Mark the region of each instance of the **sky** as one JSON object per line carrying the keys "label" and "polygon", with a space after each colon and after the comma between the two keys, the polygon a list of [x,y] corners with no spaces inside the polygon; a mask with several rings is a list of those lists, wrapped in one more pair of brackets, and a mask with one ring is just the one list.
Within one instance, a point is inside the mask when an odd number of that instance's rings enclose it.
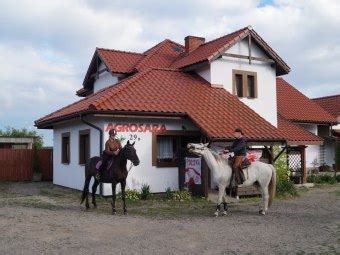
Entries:
{"label": "sky", "polygon": [[[238,1],[230,0],[174,0],[168,1],[130,0],[47,0],[0,0],[0,128],[9,127],[35,129],[33,121],[79,99],[75,94],[76,90],[80,89],[86,72],[96,47],[101,47],[140,52],[167,38],[183,44],[185,36],[190,35],[202,36],[210,40],[249,25],[278,53],[291,68],[291,72],[283,77],[310,98],[340,94],[340,0],[278,0],[274,1],[246,0]],[[52,146],[52,130],[37,130],[44,138],[45,145]]]}

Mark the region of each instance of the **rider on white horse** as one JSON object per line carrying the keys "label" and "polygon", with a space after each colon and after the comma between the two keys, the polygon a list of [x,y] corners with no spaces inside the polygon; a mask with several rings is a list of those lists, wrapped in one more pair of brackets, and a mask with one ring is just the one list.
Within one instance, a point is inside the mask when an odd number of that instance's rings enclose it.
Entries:
{"label": "rider on white horse", "polygon": [[236,178],[237,184],[242,184],[245,180],[245,178],[241,168],[241,165],[243,160],[246,155],[246,139],[243,135],[243,133],[241,129],[240,128],[236,128],[234,132],[236,139],[229,150],[227,149],[224,150],[223,153],[228,153],[233,152],[234,154],[234,160],[232,168],[233,168],[233,174]]}

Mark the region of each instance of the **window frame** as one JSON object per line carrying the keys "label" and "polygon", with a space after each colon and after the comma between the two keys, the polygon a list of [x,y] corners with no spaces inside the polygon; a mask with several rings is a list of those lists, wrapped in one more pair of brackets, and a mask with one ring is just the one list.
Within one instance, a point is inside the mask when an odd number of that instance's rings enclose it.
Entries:
{"label": "window frame", "polygon": [[[257,79],[257,72],[248,71],[232,69],[232,82],[233,86],[232,89],[233,95],[234,95],[240,98],[244,98],[253,99],[258,98]],[[252,97],[248,95],[248,76],[252,76],[254,80],[254,96]],[[237,78],[236,80],[236,75],[241,75],[242,77],[242,94],[240,97],[237,93],[236,84]]]}
{"label": "window frame", "polygon": [[[70,151],[71,143],[71,136],[70,132],[65,132],[61,134],[61,163],[67,165],[69,165],[71,162],[71,149]],[[65,150],[64,143],[64,138],[68,138],[68,151],[66,152],[66,156],[68,153],[68,160],[65,160],[65,155],[64,148]]]}
{"label": "window frame", "polygon": [[[173,167],[179,167],[180,161],[180,159],[181,137],[186,136],[193,136],[198,135],[201,133],[197,131],[183,131],[177,130],[179,131],[173,130],[175,131],[166,131],[162,132],[152,133],[152,166],[154,166],[158,168]],[[158,148],[157,143],[157,137],[161,137],[159,136],[175,137],[176,139],[176,150],[175,155],[177,155],[177,160],[173,162],[158,162],[157,157],[157,152]]]}
{"label": "window frame", "polygon": [[[91,137],[90,133],[90,129],[86,129],[84,130],[79,130],[78,139],[78,164],[81,165],[85,165],[87,160],[86,156],[85,153],[86,155],[85,149],[86,151],[87,149],[88,158],[90,158],[90,154],[91,142],[90,137]],[[85,135],[89,136],[88,137],[88,147],[83,149],[85,150],[83,152],[82,150],[83,150],[81,146],[82,140],[81,140],[82,138],[81,137]],[[85,155],[82,155],[83,154]],[[82,158],[83,157],[85,158]]]}

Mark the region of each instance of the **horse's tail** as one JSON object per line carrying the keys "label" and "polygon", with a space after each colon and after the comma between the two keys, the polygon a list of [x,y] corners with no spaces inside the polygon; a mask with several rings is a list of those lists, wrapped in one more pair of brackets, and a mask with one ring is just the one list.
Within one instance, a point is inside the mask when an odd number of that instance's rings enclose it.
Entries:
{"label": "horse's tail", "polygon": [[276,170],[274,166],[272,165],[270,165],[270,167],[272,170],[272,178],[270,180],[268,189],[269,193],[269,197],[268,206],[272,206],[271,205],[273,202],[275,196],[276,190]]}
{"label": "horse's tail", "polygon": [[91,176],[88,171],[90,166],[90,165],[88,162],[85,166],[85,182],[81,198],[81,200],[80,204],[82,204],[88,195],[89,193],[89,186],[91,178]]}
{"label": "horse's tail", "polygon": [[268,191],[269,189],[269,197],[268,206],[272,206],[271,205],[275,196],[276,190],[276,170],[274,166],[272,165],[270,165],[270,166],[272,170],[272,174],[271,179],[270,181]]}

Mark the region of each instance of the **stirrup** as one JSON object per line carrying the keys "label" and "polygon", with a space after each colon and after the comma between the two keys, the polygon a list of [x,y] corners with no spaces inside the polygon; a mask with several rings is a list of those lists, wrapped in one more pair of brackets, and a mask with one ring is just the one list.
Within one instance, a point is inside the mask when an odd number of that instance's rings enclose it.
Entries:
{"label": "stirrup", "polygon": [[96,180],[100,182],[101,180],[101,174],[99,173],[97,173],[95,177]]}

